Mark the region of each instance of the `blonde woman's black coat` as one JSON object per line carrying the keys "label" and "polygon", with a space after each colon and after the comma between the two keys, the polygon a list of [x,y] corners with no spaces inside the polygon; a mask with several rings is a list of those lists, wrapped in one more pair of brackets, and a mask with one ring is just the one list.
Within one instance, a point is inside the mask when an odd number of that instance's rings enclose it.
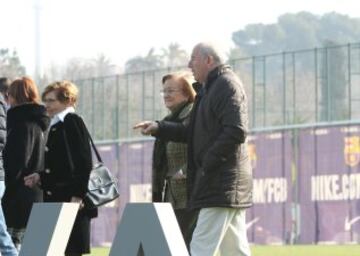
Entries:
{"label": "blonde woman's black coat", "polygon": [[[81,117],[74,113],[68,113],[65,117],[63,122],[59,122],[50,127],[46,148],[45,157],[45,170],[40,174],[45,202],[69,202],[72,197],[77,197],[84,198],[87,188],[90,172],[92,168],[92,162],[91,151],[87,129]],[[90,218],[97,217],[97,210],[79,210],[66,251],[73,253],[88,253],[90,249]]]}

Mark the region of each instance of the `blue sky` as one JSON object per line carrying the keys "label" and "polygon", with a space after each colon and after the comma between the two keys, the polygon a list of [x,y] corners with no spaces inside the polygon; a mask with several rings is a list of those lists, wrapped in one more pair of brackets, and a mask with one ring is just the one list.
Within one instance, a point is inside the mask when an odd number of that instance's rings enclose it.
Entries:
{"label": "blue sky", "polygon": [[126,60],[133,56],[146,54],[151,47],[159,49],[168,45],[173,42],[177,42],[188,51],[199,41],[215,41],[228,48],[232,46],[231,33],[242,28],[248,23],[274,23],[279,15],[288,12],[293,13],[301,11],[308,11],[319,15],[333,11],[348,15],[352,17],[360,17],[360,13],[355,0],[345,0],[341,1],[331,0],[324,1],[308,0],[297,1],[291,0],[253,0],[249,1],[231,0],[214,1],[208,0],[105,0],[0,0],[1,13],[0,18],[0,27],[2,34],[0,38],[0,48],[8,48],[17,50],[30,75],[35,67],[35,5],[40,6],[40,48],[41,64],[43,68],[51,63],[62,64],[68,59],[74,57],[95,58],[98,54],[103,53],[111,59],[113,63],[122,66]]}

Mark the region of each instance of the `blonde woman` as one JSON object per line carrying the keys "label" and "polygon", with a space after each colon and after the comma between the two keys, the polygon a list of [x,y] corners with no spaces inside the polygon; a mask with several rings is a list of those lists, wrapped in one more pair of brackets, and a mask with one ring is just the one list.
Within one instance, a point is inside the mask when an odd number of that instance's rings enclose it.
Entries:
{"label": "blonde woman", "polygon": [[77,101],[78,93],[77,87],[72,83],[68,81],[62,81],[53,83],[46,87],[42,95],[42,99],[45,104],[47,112],[51,118],[50,130],[49,132],[45,156],[45,171],[38,174],[35,174],[25,177],[25,184],[31,187],[35,184],[40,184],[44,192],[44,202],[76,202],[80,203],[80,209],[77,215],[75,222],[65,253],[66,256],[81,256],[79,255],[90,253],[90,224],[91,218],[97,217],[97,209],[86,209],[83,204],[83,199],[87,191],[87,186],[92,165],[91,151],[87,129],[81,117],[76,114],[74,108]]}

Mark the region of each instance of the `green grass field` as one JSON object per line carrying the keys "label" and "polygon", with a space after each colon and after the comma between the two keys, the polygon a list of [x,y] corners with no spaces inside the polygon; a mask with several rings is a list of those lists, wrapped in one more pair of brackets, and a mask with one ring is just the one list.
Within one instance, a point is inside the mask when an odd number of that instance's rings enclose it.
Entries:
{"label": "green grass field", "polygon": [[[330,245],[304,246],[252,246],[252,256],[360,256],[360,245],[344,245],[340,246]],[[92,251],[91,256],[108,256],[109,248],[94,248]]]}

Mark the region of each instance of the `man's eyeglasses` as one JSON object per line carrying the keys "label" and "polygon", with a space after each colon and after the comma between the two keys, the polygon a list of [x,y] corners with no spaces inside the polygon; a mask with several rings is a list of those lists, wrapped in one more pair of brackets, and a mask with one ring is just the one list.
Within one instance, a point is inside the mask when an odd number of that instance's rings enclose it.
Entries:
{"label": "man's eyeglasses", "polygon": [[177,92],[181,90],[177,89],[163,89],[165,90],[161,90],[160,93],[162,96],[167,95],[172,95]]}

